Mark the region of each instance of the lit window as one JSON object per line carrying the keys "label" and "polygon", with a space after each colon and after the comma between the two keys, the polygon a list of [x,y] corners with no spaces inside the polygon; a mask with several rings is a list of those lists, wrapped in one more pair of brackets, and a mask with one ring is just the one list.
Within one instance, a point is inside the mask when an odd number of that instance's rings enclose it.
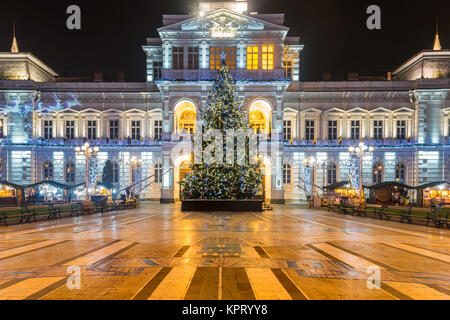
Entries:
{"label": "lit window", "polygon": [[266,120],[264,114],[259,110],[252,110],[254,111],[250,112],[249,118],[250,127],[254,130],[256,134],[261,134],[266,132]]}
{"label": "lit window", "polygon": [[72,162],[68,162],[65,167],[65,179],[66,183],[74,183],[75,181],[75,166]]}
{"label": "lit window", "polygon": [[382,140],[383,138],[383,121],[381,120],[375,120],[374,123],[374,139],[377,140]]}
{"label": "lit window", "polygon": [[119,138],[119,121],[117,120],[110,120],[109,125],[110,123],[110,134],[109,138],[114,140]]}
{"label": "lit window", "polygon": [[337,182],[337,168],[336,164],[332,163],[327,166],[327,182],[329,185]]}
{"label": "lit window", "polygon": [[210,70],[219,70],[221,65],[221,48],[219,47],[210,47]]}
{"label": "lit window", "polygon": [[293,72],[293,65],[291,60],[285,60],[287,61],[283,61],[283,65],[285,77],[285,79],[292,80]]}
{"label": "lit window", "polygon": [[402,163],[400,163],[396,165],[395,175],[396,181],[401,182],[399,183],[403,183],[405,182],[406,170],[405,165]]}
{"label": "lit window", "polygon": [[397,139],[401,140],[405,140],[406,138],[406,121],[404,120],[401,120],[397,121]]}
{"label": "lit window", "polygon": [[179,129],[181,133],[184,133],[193,134],[195,130],[196,114],[194,111],[190,110],[185,110],[180,116],[179,125]]}
{"label": "lit window", "polygon": [[314,140],[315,136],[315,131],[314,133],[315,125],[315,124],[313,120],[305,120],[305,140],[310,141]]}
{"label": "lit window", "polygon": [[358,120],[352,120],[351,123],[351,140],[359,140],[360,138],[360,121]]}
{"label": "lit window", "polygon": [[113,171],[112,169],[113,175],[113,183],[118,183],[119,181],[119,164],[116,162],[114,162],[112,163],[113,167]]}
{"label": "lit window", "polygon": [[43,168],[43,176],[44,180],[52,180],[53,178],[53,164],[50,162],[48,161],[44,163]]}
{"label": "lit window", "polygon": [[376,184],[382,183],[383,174],[384,168],[382,164],[380,163],[373,165],[373,183]]}
{"label": "lit window", "polygon": [[334,141],[337,140],[337,120],[329,120],[328,123],[328,138],[330,141]]}
{"label": "lit window", "polygon": [[251,46],[247,47],[247,69],[250,70],[256,70],[258,69],[259,51],[257,46]]}
{"label": "lit window", "polygon": [[283,128],[284,134],[284,140],[291,140],[292,138],[292,121],[290,120],[286,120],[285,119]]}
{"label": "lit window", "polygon": [[162,183],[162,164],[159,163],[155,165],[154,173],[155,179],[155,183]]}
{"label": "lit window", "polygon": [[46,140],[53,139],[53,121],[44,120],[43,122],[44,138]]}
{"label": "lit window", "polygon": [[157,140],[161,140],[162,134],[162,120],[155,120],[154,123],[154,139]]}
{"label": "lit window", "polygon": [[140,131],[141,125],[141,121],[131,121],[131,139],[136,140],[140,140],[141,136],[140,134],[141,130]]}
{"label": "lit window", "polygon": [[291,184],[291,165],[287,164],[284,164],[283,167],[283,184]]}
{"label": "lit window", "polygon": [[230,70],[235,70],[236,68],[236,47],[225,47],[225,62],[227,66],[228,66]]}
{"label": "lit window", "polygon": [[74,135],[75,129],[75,121],[73,120],[68,120],[66,121],[65,134],[66,139],[71,140],[73,140],[75,137],[75,133]]}
{"label": "lit window", "polygon": [[273,70],[274,68],[274,46],[272,45],[263,45],[262,48],[262,69],[265,70]]}
{"label": "lit window", "polygon": [[97,135],[97,121],[93,120],[88,120],[87,123],[87,138],[91,140],[96,139]]}

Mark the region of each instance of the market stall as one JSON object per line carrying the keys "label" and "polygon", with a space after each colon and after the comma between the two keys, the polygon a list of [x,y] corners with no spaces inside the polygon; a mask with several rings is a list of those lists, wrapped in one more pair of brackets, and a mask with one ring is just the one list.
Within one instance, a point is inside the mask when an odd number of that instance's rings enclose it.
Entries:
{"label": "market stall", "polygon": [[[90,200],[94,202],[96,202],[103,201],[108,199],[112,199],[112,186],[100,183],[97,183],[94,187],[89,189]],[[85,183],[83,183],[78,185],[73,188],[74,200],[83,201],[86,199],[86,192]]]}
{"label": "market stall", "polygon": [[50,180],[46,180],[26,186],[24,188],[25,200],[26,204],[35,204],[58,203],[64,203],[68,202],[68,191],[71,187],[67,185]]}
{"label": "market stall", "polygon": [[411,201],[410,202],[409,190],[414,189],[414,188],[405,184],[393,181],[395,182],[385,182],[367,187],[370,191],[370,197],[369,195],[370,202],[383,205],[397,205],[401,206],[408,205]]}
{"label": "market stall", "polygon": [[352,188],[351,184],[347,181],[341,181],[343,182],[338,182],[324,187],[325,197],[328,204],[333,204],[337,205],[342,202],[349,203],[356,205],[359,200],[359,190]]}
{"label": "market stall", "polygon": [[5,181],[1,181],[0,184],[0,206],[17,206],[22,202],[21,200],[23,196],[23,188],[25,187],[16,184]]}
{"label": "market stall", "polygon": [[437,205],[437,204],[444,205],[450,205],[450,184],[445,181],[438,181],[436,182],[432,182],[425,184],[416,187],[417,191],[418,203],[420,207],[431,207],[433,203]]}

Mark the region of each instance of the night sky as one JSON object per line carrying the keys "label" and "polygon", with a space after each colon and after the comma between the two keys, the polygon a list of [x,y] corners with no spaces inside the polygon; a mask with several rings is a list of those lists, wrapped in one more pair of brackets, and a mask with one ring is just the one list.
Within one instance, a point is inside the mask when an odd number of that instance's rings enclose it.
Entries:
{"label": "night sky", "polygon": [[[322,79],[322,73],[327,71],[343,77],[348,72],[358,72],[362,75],[384,75],[423,49],[431,49],[433,45],[436,15],[440,15],[440,40],[443,48],[450,48],[450,20],[446,19],[450,9],[450,0],[391,0],[387,1],[345,0],[250,0],[250,10],[262,13],[286,13],[286,26],[290,27],[290,36],[300,36],[305,48],[301,57],[301,81],[316,81]],[[2,1],[0,13],[0,51],[10,51],[12,36],[12,20],[16,21],[17,29],[16,33],[20,51],[31,52],[63,76],[90,76],[95,72],[102,72],[108,77],[124,71],[127,81],[145,81],[145,55],[141,48],[147,37],[157,37],[156,29],[162,26],[162,14],[188,14],[196,11],[196,0],[143,0],[113,1],[94,0],[88,1],[73,0],[43,1]],[[66,27],[66,8],[72,4],[80,5],[82,12],[82,31],[69,31]],[[382,30],[371,31],[366,28],[366,8],[372,4],[380,5],[382,12]]]}

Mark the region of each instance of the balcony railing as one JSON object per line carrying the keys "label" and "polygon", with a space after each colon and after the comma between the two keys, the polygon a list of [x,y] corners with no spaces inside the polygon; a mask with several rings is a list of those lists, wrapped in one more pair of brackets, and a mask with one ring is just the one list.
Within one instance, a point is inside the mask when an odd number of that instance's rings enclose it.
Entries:
{"label": "balcony railing", "polygon": [[[163,68],[161,80],[184,80],[188,81],[201,80],[215,80],[217,76],[217,70],[202,69],[192,70],[184,69],[182,70],[164,69]],[[236,69],[231,72],[235,80],[253,80],[262,81],[279,80],[288,81],[285,77],[283,69],[265,70],[256,70]]]}

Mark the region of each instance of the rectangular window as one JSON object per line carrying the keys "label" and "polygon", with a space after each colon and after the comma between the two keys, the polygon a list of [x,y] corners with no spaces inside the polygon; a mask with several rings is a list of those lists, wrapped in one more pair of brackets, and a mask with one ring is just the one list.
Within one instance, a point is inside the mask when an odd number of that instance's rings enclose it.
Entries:
{"label": "rectangular window", "polygon": [[398,120],[397,123],[397,139],[401,140],[405,140],[406,138],[406,121],[404,120]]}
{"label": "rectangular window", "polygon": [[118,139],[119,139],[119,120],[110,120],[109,123],[110,127],[109,128],[110,135],[109,133],[109,138],[113,140]]}
{"label": "rectangular window", "polygon": [[221,48],[219,47],[210,47],[210,70],[218,70],[220,69],[221,61]]}
{"label": "rectangular window", "polygon": [[287,80],[292,80],[293,72],[293,65],[291,60],[285,60],[287,61],[283,61],[283,65],[285,78]]}
{"label": "rectangular window", "polygon": [[4,136],[4,128],[3,130],[4,123],[2,119],[0,119],[0,138],[3,138]]}
{"label": "rectangular window", "polygon": [[162,62],[160,61],[154,61],[153,64],[153,72],[154,80],[158,80],[161,79],[162,75]]}
{"label": "rectangular window", "polygon": [[337,120],[329,120],[328,123],[328,139],[331,141],[337,140]]}
{"label": "rectangular window", "polygon": [[46,140],[53,139],[53,121],[45,120],[43,122],[44,135],[44,139]]}
{"label": "rectangular window", "polygon": [[256,46],[248,46],[247,49],[247,69],[250,70],[257,70],[258,68],[259,52],[259,48]]}
{"label": "rectangular window", "polygon": [[450,138],[450,117],[448,120],[448,131],[447,136],[449,136]]}
{"label": "rectangular window", "polygon": [[235,70],[236,68],[236,47],[225,47],[225,61],[230,70]]}
{"label": "rectangular window", "polygon": [[184,47],[173,47],[172,56],[172,68],[176,70],[179,70],[184,69]]}
{"label": "rectangular window", "polygon": [[157,140],[161,140],[162,136],[162,120],[155,120],[154,123],[154,139]]}
{"label": "rectangular window", "polygon": [[75,129],[75,121],[73,120],[68,120],[66,121],[65,122],[65,138],[68,140],[73,140],[75,137],[75,133],[74,135]]}
{"label": "rectangular window", "polygon": [[381,120],[376,120],[373,122],[374,126],[374,140],[382,140],[383,138],[383,121]]}
{"label": "rectangular window", "polygon": [[285,120],[284,123],[284,129],[283,127],[284,135],[284,140],[291,140],[292,138],[292,121],[290,120]]}
{"label": "rectangular window", "polygon": [[134,140],[140,140],[141,134],[140,136],[140,131],[141,121],[131,121],[131,138]]}
{"label": "rectangular window", "polygon": [[88,139],[93,140],[97,138],[97,121],[93,120],[88,120],[87,123],[88,123],[87,130],[88,130],[87,133],[88,136],[87,137]]}
{"label": "rectangular window", "polygon": [[352,120],[351,123],[351,140],[359,140],[360,138],[360,121],[358,120]]}
{"label": "rectangular window", "polygon": [[193,70],[195,70],[199,69],[199,48],[197,47],[188,47],[188,69]]}
{"label": "rectangular window", "polygon": [[274,68],[274,46],[272,45],[263,45],[262,48],[262,69],[265,70],[273,70]]}
{"label": "rectangular window", "polygon": [[313,120],[306,120],[305,123],[305,140],[309,141],[314,140],[315,136],[314,135],[314,126],[315,124]]}

